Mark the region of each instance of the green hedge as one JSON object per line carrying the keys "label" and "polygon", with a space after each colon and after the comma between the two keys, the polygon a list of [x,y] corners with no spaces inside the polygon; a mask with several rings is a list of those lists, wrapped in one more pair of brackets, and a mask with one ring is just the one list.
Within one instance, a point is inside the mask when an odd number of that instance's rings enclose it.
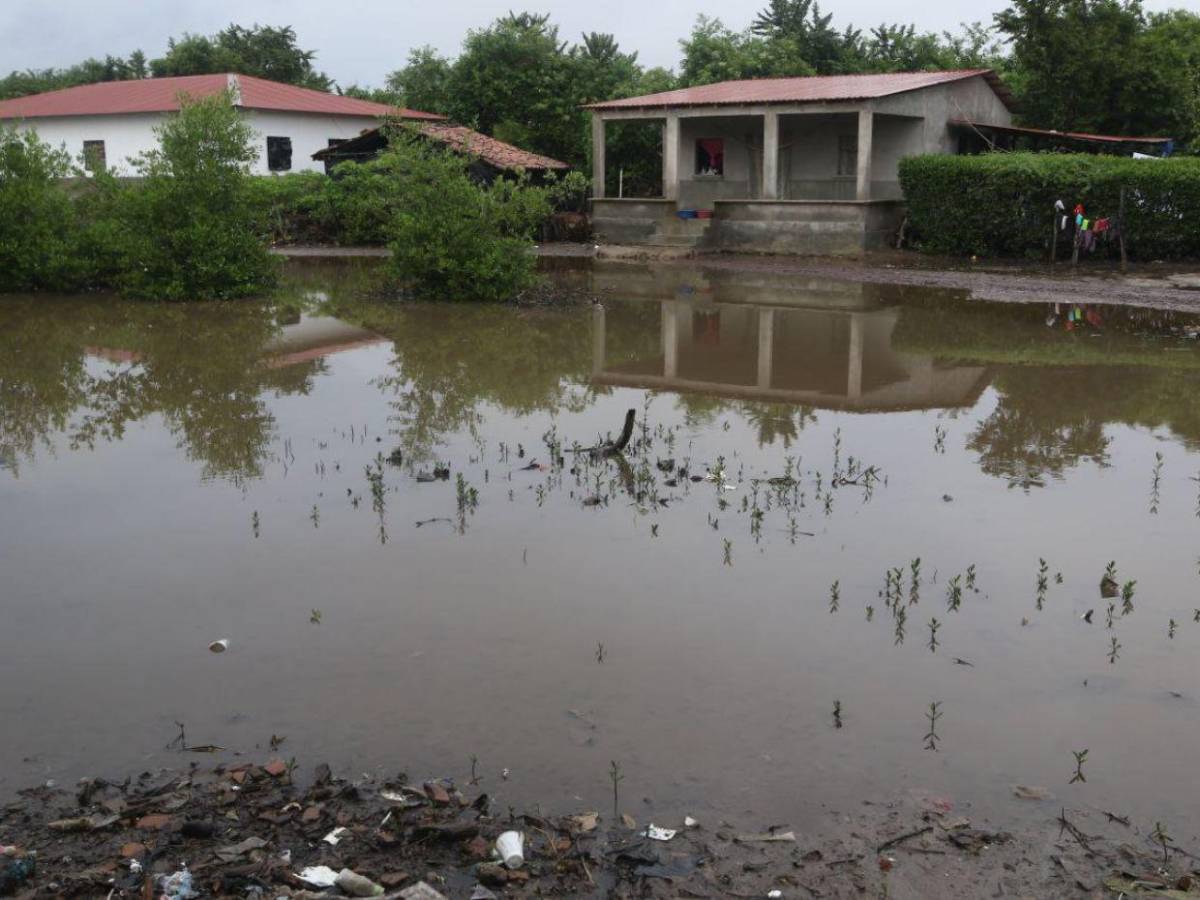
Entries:
{"label": "green hedge", "polygon": [[[898,172],[908,208],[909,223],[917,247],[931,252],[992,257],[1049,258],[1055,201],[1061,198],[1069,213],[1078,202],[1084,204],[1088,218],[1117,216],[1121,187],[1126,187],[1125,236],[1129,258],[1145,260],[1200,259],[1200,157],[1148,160],[1119,157],[1067,154],[995,153],[976,156],[932,155],[903,159]],[[1061,259],[1071,256],[1070,228],[1065,241],[1061,231],[1058,250]],[[1097,254],[1109,251],[1102,245]]]}

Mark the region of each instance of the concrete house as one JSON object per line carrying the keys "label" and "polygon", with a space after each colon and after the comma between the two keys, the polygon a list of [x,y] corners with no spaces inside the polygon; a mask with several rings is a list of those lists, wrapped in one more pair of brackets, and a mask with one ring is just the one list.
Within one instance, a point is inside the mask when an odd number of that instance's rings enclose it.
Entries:
{"label": "concrete house", "polygon": [[[594,224],[598,234],[613,241],[690,245],[704,243],[720,248],[827,254],[855,254],[883,244],[904,213],[896,166],[904,156],[959,152],[960,138],[976,125],[1010,126],[1014,101],[992,70],[970,70],[762,79],[725,82],[592,104]],[[607,122],[641,120],[662,128],[662,198],[606,198],[605,130]],[[695,210],[700,218],[678,218]]]}
{"label": "concrete house", "polygon": [[389,117],[422,121],[442,121],[444,117],[236,74],[216,74],[95,83],[0,102],[0,124],[35,130],[43,142],[64,147],[75,158],[83,160],[86,167],[104,166],[117,174],[132,174],[131,158],[158,146],[154,129],[171,113],[180,110],[180,97],[204,98],[229,90],[234,106],[240,109],[256,133],[259,155],[251,169],[258,175],[296,171],[324,171],[324,164],[311,159],[317,151],[357,137]]}

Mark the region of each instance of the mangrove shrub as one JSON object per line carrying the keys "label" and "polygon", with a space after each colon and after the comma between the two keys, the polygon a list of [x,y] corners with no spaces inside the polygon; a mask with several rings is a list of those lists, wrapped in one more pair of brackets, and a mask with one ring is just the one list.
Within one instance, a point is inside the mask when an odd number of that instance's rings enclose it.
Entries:
{"label": "mangrove shrub", "polygon": [[277,268],[259,234],[260,220],[251,185],[250,164],[256,159],[255,134],[225,93],[200,100],[185,100],[180,111],[157,128],[160,147],[139,157],[134,165],[142,181],[120,191],[119,214],[121,266],[116,285],[126,295],[157,299],[226,299],[256,294],[273,282]]}
{"label": "mangrove shrub", "polygon": [[433,299],[502,301],[510,299],[536,282],[536,258],[533,253],[533,237],[552,210],[550,190],[531,185],[525,175],[515,180],[499,178],[487,185],[478,184],[469,175],[470,159],[407,134],[396,134],[381,159],[371,164],[392,186],[385,197],[396,206],[388,226],[392,273],[416,296]]}
{"label": "mangrove shrub", "polygon": [[[899,175],[916,241],[922,249],[941,253],[998,257],[1036,258],[1048,256],[1055,222],[1055,202],[1061,200],[1069,214],[1078,203],[1084,205],[1087,218],[1117,217],[1122,187],[1126,194],[1124,232],[1129,256],[1142,260],[1200,258],[1200,158],[1141,159],[1073,154],[993,153],[976,156],[928,155],[901,160]],[[1060,232],[1059,254],[1070,254],[1071,231]]]}

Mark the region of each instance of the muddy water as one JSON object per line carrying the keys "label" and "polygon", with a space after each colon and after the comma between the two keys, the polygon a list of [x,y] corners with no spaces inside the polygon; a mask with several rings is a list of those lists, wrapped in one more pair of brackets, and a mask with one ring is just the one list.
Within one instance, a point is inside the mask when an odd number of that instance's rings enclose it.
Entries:
{"label": "muddy water", "polygon": [[[383,305],[362,299],[363,268],[306,266],[291,269],[288,289],[271,304],[157,306],[96,297],[0,299],[0,790],[179,763],[165,747],[185,724],[187,741],[261,758],[274,734],[304,767],[326,759],[340,770],[468,777],[472,763],[503,804],[608,808],[610,761],[621,765],[621,805],[639,816],[680,813],[804,827],[821,809],[924,790],[999,816],[1032,814],[1011,796],[1014,783],[1044,786],[1064,802],[1166,821],[1180,841],[1196,833],[1195,750],[1200,732],[1200,569],[1200,362],[1194,317],[1108,307],[992,306],[956,295],[703,270],[594,267],[557,273],[606,299],[562,310]],[[627,408],[639,415],[626,467],[569,452],[617,432]],[[1100,597],[1098,583],[1109,560],[1133,587],[1132,609]],[[1084,783],[1068,784],[1085,747]],[[222,656],[206,650],[219,637],[232,641]],[[690,479],[720,468],[725,482]],[[444,462],[450,478],[425,481]],[[898,602],[887,581],[900,568]]]}

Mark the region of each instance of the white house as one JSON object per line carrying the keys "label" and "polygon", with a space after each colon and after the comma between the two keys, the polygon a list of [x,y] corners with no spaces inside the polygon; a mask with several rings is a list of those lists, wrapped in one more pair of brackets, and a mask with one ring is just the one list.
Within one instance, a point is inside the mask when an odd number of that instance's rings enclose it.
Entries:
{"label": "white house", "polygon": [[323,164],[312,159],[316,152],[376,128],[384,117],[437,121],[444,117],[237,74],[213,74],[97,83],[0,102],[0,123],[35,130],[42,140],[54,146],[64,146],[73,157],[82,159],[88,168],[101,163],[117,174],[132,174],[131,158],[158,146],[154,128],[180,107],[181,97],[204,98],[227,90],[256,133],[259,156],[252,169],[258,175],[293,171],[324,171]]}

